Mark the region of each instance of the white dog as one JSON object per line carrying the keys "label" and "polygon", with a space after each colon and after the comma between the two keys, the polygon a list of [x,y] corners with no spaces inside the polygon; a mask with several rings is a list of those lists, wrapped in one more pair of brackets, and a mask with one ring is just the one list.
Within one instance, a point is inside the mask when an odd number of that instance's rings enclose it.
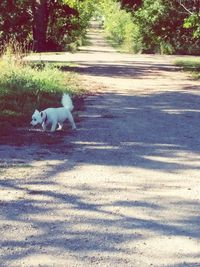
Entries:
{"label": "white dog", "polygon": [[72,126],[72,129],[76,129],[76,126],[73,117],[71,113],[74,107],[71,99],[69,95],[67,94],[63,94],[61,102],[63,106],[64,107],[54,108],[48,108],[40,112],[37,110],[33,113],[32,118],[31,125],[36,126],[37,124],[41,124],[44,131],[47,130],[47,126],[51,124],[51,132],[55,131],[58,124],[58,129],[56,130],[61,130],[63,126],[64,121],[67,119],[69,120]]}

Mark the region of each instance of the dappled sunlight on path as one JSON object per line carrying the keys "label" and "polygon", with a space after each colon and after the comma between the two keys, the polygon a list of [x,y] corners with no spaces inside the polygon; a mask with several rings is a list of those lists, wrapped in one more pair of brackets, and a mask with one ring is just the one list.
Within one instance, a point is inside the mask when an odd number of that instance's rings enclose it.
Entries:
{"label": "dappled sunlight on path", "polygon": [[[79,111],[76,132],[62,132],[45,135],[39,132],[31,133],[28,140],[23,131],[20,144],[1,146],[0,151],[4,156],[1,161],[0,184],[1,188],[0,259],[0,266],[15,266],[58,266],[145,267],[149,266],[162,267],[200,267],[200,185],[199,181],[200,165],[200,82],[192,79],[173,65],[174,56],[120,54],[108,45],[98,30],[89,33],[90,45],[83,47],[75,54],[65,53],[57,55],[41,55],[39,60],[60,62],[71,61],[72,66],[63,66],[63,70],[72,70],[79,73],[85,87],[96,93],[86,97],[83,109]],[[32,60],[37,60],[36,56],[32,56]]]}

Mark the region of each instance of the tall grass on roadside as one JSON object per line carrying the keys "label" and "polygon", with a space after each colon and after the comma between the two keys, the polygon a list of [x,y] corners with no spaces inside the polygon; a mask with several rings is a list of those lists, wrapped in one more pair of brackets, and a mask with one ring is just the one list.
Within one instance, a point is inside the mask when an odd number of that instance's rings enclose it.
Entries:
{"label": "tall grass on roadside", "polygon": [[0,55],[3,59],[5,61],[8,63],[13,64],[13,63],[21,65],[24,64],[23,60],[22,60],[24,56],[26,56],[31,50],[32,52],[32,47],[29,46],[31,45],[25,42],[21,43],[16,40],[15,38],[11,38],[11,39],[4,43],[3,44],[0,48]]}
{"label": "tall grass on roadside", "polygon": [[64,72],[51,65],[42,65],[42,67],[37,65],[34,67],[29,65],[22,60],[21,61],[12,55],[4,55],[0,60],[0,122],[7,122],[13,125],[23,125],[25,121],[30,120],[31,115],[35,108],[41,109],[50,106],[55,106],[60,105],[60,99],[63,92],[67,92],[71,95],[77,95],[81,93],[77,82],[77,78],[75,74],[67,72]]}
{"label": "tall grass on roadside", "polygon": [[183,68],[184,71],[188,71],[191,72],[196,79],[200,79],[200,58],[185,58],[187,59],[183,59],[177,60],[175,61],[175,65],[176,65]]}

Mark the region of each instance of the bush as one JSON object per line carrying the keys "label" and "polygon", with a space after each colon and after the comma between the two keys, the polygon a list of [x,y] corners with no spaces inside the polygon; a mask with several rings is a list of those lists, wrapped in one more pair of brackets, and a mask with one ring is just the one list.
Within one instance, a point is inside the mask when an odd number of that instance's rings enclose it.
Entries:
{"label": "bush", "polygon": [[141,51],[141,45],[142,47],[139,27],[133,22],[133,18],[131,13],[126,11],[126,10],[121,9],[120,4],[121,3],[111,0],[102,3],[102,6],[101,6],[103,17],[105,17],[104,27],[108,37],[115,46],[119,47],[120,50],[137,53]]}
{"label": "bush", "polygon": [[124,31],[124,39],[123,41],[122,48],[124,48],[124,50],[129,52],[138,53],[142,51],[142,42],[140,33],[139,28],[138,26],[131,21],[128,21],[130,22],[126,24]]}
{"label": "bush", "polygon": [[198,59],[187,58],[185,59],[177,60],[176,59],[175,64],[178,66],[183,68],[183,70],[191,72],[194,76],[195,78],[200,79],[200,59],[196,58]]}

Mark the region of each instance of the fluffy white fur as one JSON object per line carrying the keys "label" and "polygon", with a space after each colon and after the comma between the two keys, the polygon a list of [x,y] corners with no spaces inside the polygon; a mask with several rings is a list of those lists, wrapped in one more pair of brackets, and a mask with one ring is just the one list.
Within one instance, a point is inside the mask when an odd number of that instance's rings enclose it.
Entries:
{"label": "fluffy white fur", "polygon": [[63,106],[64,107],[54,108],[48,108],[40,112],[37,110],[33,113],[32,118],[31,124],[32,126],[36,126],[37,124],[41,124],[43,129],[43,130],[47,131],[47,126],[51,125],[51,132],[53,132],[57,129],[58,130],[62,129],[64,121],[68,119],[72,125],[72,129],[76,129],[76,126],[73,117],[71,113],[74,107],[71,99],[69,95],[67,94],[63,94],[61,102]]}

